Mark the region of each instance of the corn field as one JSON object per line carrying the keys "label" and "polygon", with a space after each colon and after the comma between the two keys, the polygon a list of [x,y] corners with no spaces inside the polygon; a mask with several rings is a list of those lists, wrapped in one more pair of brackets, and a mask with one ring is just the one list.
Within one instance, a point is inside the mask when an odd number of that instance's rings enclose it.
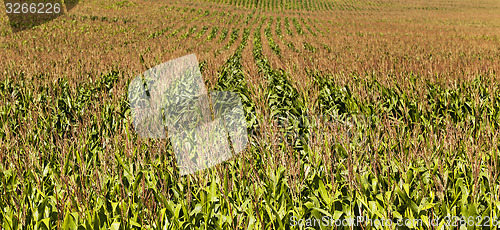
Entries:
{"label": "corn field", "polygon": [[[14,33],[5,14],[0,15],[0,229],[498,229],[500,224],[500,2],[492,0],[481,1],[317,0],[216,0],[172,1],[114,0],[92,1],[83,0],[70,11],[52,21]],[[152,67],[190,53],[196,53],[208,91],[231,91],[239,94],[245,111],[249,144],[243,152],[214,167],[185,176],[180,175],[169,139],[145,139],[138,136],[133,127],[127,89],[131,80]],[[368,221],[347,225],[336,223],[359,219],[404,221],[405,225],[383,225]]]}

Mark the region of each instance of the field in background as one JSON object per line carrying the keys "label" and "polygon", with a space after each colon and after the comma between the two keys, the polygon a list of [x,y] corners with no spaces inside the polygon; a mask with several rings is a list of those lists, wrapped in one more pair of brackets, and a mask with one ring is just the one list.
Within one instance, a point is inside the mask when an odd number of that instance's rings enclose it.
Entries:
{"label": "field in background", "polygon": [[[441,218],[439,224],[445,224],[444,216],[475,217],[474,223],[488,224],[485,219],[500,216],[500,164],[498,136],[500,129],[500,3],[496,1],[379,1],[320,0],[316,1],[265,0],[197,1],[82,1],[68,14],[30,30],[11,34],[5,13],[0,17],[0,229],[43,228],[126,229],[139,228],[195,229],[306,229],[306,225],[293,226],[295,220],[328,217],[336,219],[356,218],[385,219]],[[130,80],[153,66],[191,53],[197,54],[208,90],[232,90],[242,96],[248,124],[250,145],[238,156],[213,168],[188,176],[179,176],[169,141],[140,139],[133,131],[127,99],[127,87]],[[429,229],[425,226],[407,226],[411,229]],[[364,223],[364,228],[385,229]]]}

